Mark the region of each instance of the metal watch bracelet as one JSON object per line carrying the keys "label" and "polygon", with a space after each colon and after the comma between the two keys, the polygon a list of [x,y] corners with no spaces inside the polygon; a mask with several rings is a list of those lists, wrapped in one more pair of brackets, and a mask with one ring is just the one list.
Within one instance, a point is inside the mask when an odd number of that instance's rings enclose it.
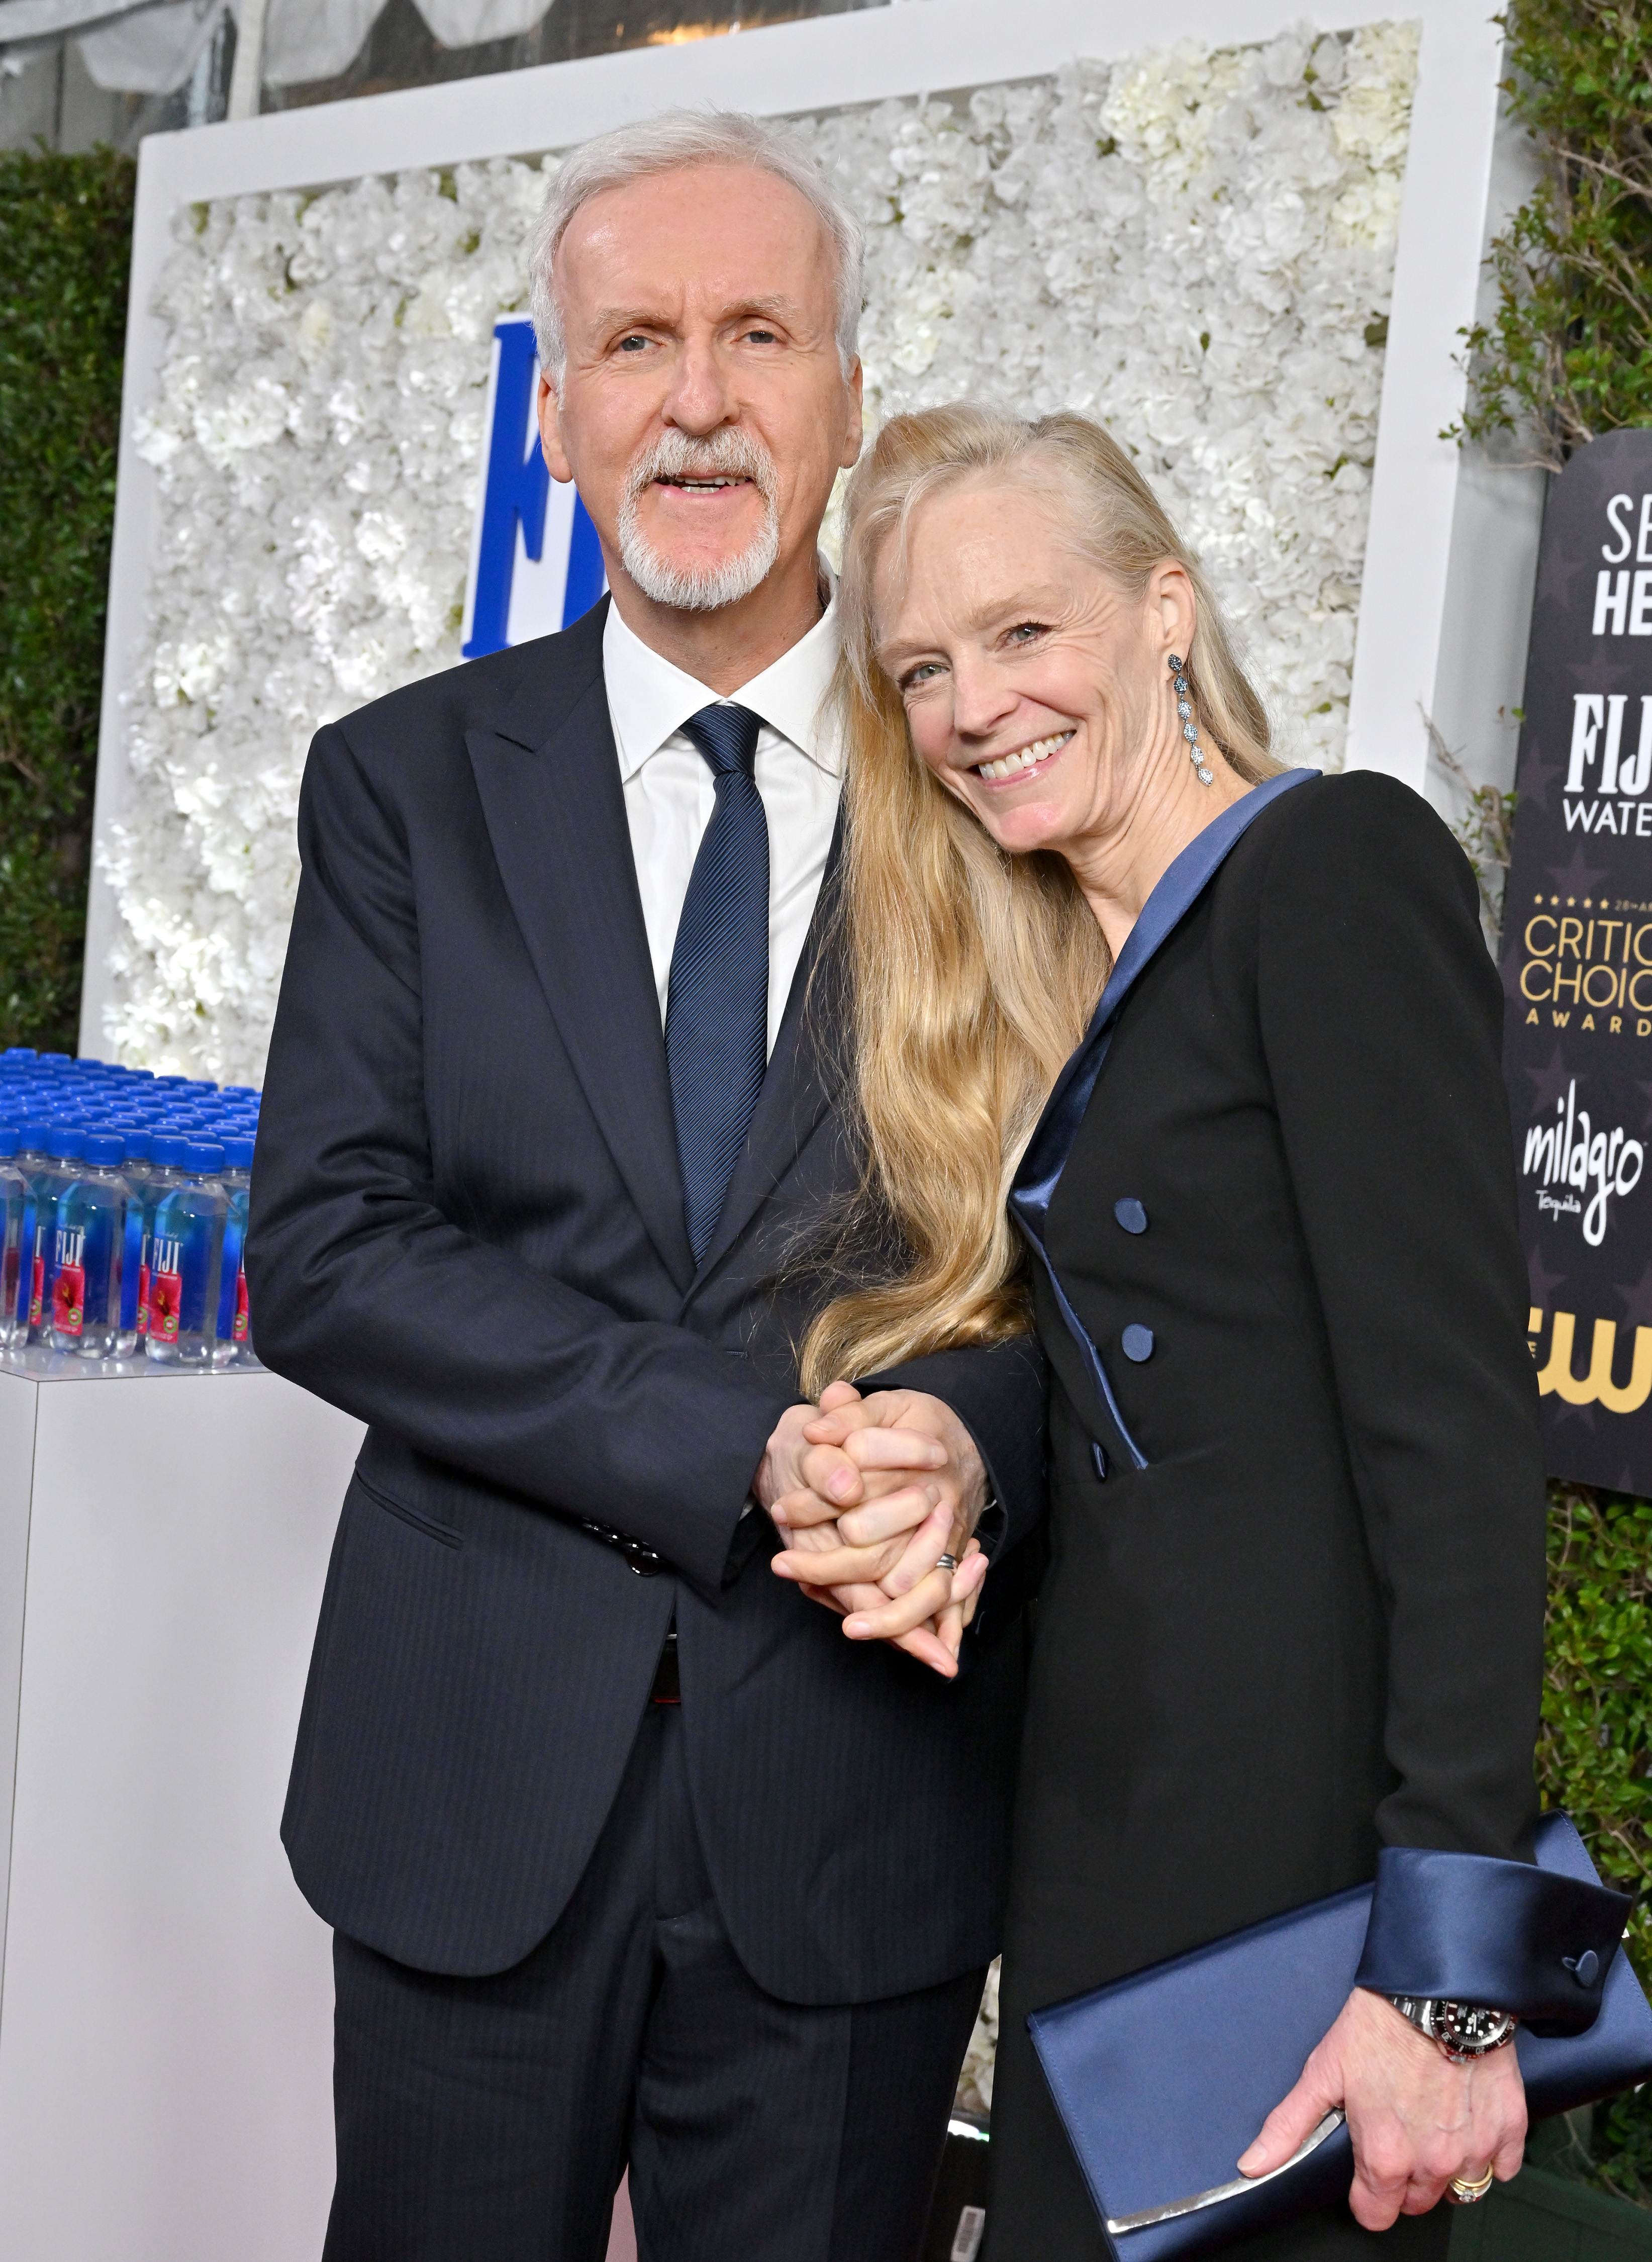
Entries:
{"label": "metal watch bracelet", "polygon": [[1435,2042],[1447,2059],[1454,2064],[1472,2063],[1505,2046],[1512,2041],[1519,2021],[1512,2014],[1494,2008],[1449,1999],[1391,1995],[1386,1999],[1419,2031]]}

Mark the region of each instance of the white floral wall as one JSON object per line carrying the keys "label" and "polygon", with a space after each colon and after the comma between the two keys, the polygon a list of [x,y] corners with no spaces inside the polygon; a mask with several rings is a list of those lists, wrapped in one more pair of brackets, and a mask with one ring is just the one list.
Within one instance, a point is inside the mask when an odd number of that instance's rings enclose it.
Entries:
{"label": "white floral wall", "polygon": [[[1379,24],[1342,38],[1296,30],[1260,48],[1210,52],[1187,46],[977,91],[966,103],[887,101],[798,124],[870,234],[864,357],[870,417],[973,393],[1038,413],[1064,405],[1099,416],[1135,454],[1212,572],[1295,755],[1335,767],[1343,743],[1417,33],[1411,24]],[[305,751],[314,727],[410,679],[456,663],[494,315],[524,304],[523,251],[555,155],[228,201],[185,212],[159,294],[170,342],[156,399],[141,409],[138,441],[162,487],[151,634],[129,707],[130,801],[102,853],[120,912],[106,1048],[132,1063],[251,1082],[261,1077],[297,876],[293,823]]]}

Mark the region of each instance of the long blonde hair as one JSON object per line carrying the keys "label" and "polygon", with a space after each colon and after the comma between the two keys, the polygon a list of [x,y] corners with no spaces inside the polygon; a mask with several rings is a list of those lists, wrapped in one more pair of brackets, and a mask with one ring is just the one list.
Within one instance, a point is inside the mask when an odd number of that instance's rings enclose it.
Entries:
{"label": "long blonde hair", "polygon": [[1010,1182],[1056,1077],[1081,1038],[1111,966],[1101,931],[1065,861],[1052,854],[1008,854],[913,752],[900,692],[877,666],[873,580],[890,539],[903,544],[915,508],[947,485],[982,478],[1037,488],[1054,503],[1076,549],[1137,594],[1165,560],[1181,564],[1195,589],[1198,624],[1186,667],[1204,737],[1250,782],[1275,772],[1265,710],[1239,662],[1204,576],[1131,458],[1098,425],[1071,413],[1031,421],[962,403],[891,419],[863,458],[848,486],[839,604],[844,645],[835,689],[844,730],[846,855],[841,915],[858,1113],[867,1161],[857,1214],[875,1214],[904,1247],[902,1275],[839,1293],[814,1321],[801,1346],[802,1387],[814,1396],[835,1376],[864,1374],[945,1346],[995,1342],[1026,1331],[1031,1321],[1023,1250],[1005,1209]]}

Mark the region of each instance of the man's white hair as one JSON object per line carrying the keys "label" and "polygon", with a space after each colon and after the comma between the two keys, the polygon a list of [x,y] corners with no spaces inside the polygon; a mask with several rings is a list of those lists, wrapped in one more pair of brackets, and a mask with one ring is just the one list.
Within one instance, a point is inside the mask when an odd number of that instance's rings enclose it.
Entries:
{"label": "man's white hair", "polygon": [[556,176],[535,233],[530,256],[530,306],[542,369],[559,383],[565,359],[565,341],[553,272],[555,256],[574,216],[589,198],[654,175],[707,164],[738,164],[766,171],[796,189],[816,213],[832,247],[837,263],[837,345],[845,377],[855,357],[861,303],[864,232],[858,220],[836,198],[814,160],[785,129],[748,113],[677,110],[593,138],[572,152]]}

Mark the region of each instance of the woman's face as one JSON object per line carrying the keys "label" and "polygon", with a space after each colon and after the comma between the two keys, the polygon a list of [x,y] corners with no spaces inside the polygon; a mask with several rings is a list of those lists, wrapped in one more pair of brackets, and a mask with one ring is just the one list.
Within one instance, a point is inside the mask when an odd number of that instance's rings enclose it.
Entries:
{"label": "woman's face", "polygon": [[1196,615],[1186,572],[1173,563],[1158,569],[1140,598],[1077,554],[1049,500],[1016,482],[978,480],[948,488],[916,509],[901,574],[893,542],[887,545],[874,583],[880,663],[901,692],[915,748],[923,760],[1008,851],[1074,853],[1120,821],[1133,795],[1173,757],[1187,770],[1167,664],[1169,652],[1188,650]]}

